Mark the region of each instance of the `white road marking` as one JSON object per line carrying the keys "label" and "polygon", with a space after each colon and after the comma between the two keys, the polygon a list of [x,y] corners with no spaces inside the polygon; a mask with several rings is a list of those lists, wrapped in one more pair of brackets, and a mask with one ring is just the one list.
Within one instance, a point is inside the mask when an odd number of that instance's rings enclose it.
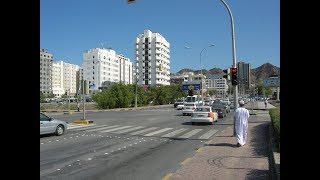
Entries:
{"label": "white road marking", "polygon": [[67,130],[69,130],[79,128],[83,128],[92,126],[96,126],[96,124],[82,125],[84,124],[71,124],[73,125],[70,124],[68,125],[67,126]]}
{"label": "white road marking", "polygon": [[103,127],[100,128],[88,130],[90,132],[94,131],[98,131],[106,129],[115,128],[113,127],[117,127],[120,125],[115,125],[111,126]]}
{"label": "white road marking", "polygon": [[143,136],[150,136],[164,132],[170,130],[174,128],[165,128],[154,132],[149,133]]}
{"label": "white road marking", "polygon": [[72,129],[70,131],[87,130],[101,127],[105,127],[109,125],[95,125],[93,126],[84,126],[80,128]]}
{"label": "white road marking", "polygon": [[199,137],[198,139],[208,139],[213,135],[219,131],[215,129],[211,129],[211,130]]}
{"label": "white road marking", "polygon": [[188,129],[182,128],[177,130],[176,130],[170,133],[166,134],[160,137],[172,137],[182,132],[187,130]]}
{"label": "white road marking", "polygon": [[127,129],[120,131],[114,133],[121,134],[119,133],[124,133],[132,131],[139,129],[144,128],[143,126],[137,126],[139,127],[135,127]]}
{"label": "white road marking", "polygon": [[[131,127],[133,126],[122,126],[124,127],[120,127],[112,129],[102,131],[98,131],[102,133],[114,131],[127,128]],[[119,136],[119,138],[120,138],[120,137]]]}
{"label": "white road marking", "polygon": [[179,138],[188,138],[192,136],[201,131],[203,130],[201,129],[195,129],[183,135],[178,137]]}
{"label": "white road marking", "polygon": [[141,134],[145,132],[153,130],[159,128],[157,127],[153,127],[146,129],[135,132],[129,134],[134,135]]}

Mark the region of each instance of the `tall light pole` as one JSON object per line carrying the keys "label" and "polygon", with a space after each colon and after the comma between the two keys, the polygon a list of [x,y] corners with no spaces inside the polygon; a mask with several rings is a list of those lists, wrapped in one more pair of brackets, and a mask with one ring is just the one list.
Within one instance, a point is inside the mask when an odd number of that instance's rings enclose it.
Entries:
{"label": "tall light pole", "polygon": [[138,67],[136,62],[135,69],[136,77],[136,81],[135,94],[135,108],[137,108],[137,92],[138,78],[138,74],[137,67]]}
{"label": "tall light pole", "polygon": [[[224,0],[219,0],[223,3],[227,10],[229,14],[231,23],[232,40],[232,44],[233,60],[233,68],[236,68],[236,52],[235,43],[234,26],[233,17],[230,9]],[[238,89],[237,85],[233,85],[234,99],[234,110],[237,109],[238,105]],[[234,131],[233,135],[235,136],[235,126],[234,127]],[[235,125],[235,121],[234,124]]]}
{"label": "tall light pole", "polygon": [[200,62],[201,76],[202,74],[201,81],[201,94],[203,100],[203,78],[202,67],[202,63],[201,58],[202,60],[201,56],[202,58],[202,53],[206,48],[215,46],[216,45],[213,44],[209,45],[209,46],[202,49],[200,53]]}

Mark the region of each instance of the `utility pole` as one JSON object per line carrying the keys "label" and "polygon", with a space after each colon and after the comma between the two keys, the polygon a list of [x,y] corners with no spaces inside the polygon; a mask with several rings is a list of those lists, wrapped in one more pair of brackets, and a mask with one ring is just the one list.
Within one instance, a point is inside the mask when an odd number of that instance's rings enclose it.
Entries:
{"label": "utility pole", "polygon": [[138,84],[137,71],[136,72],[136,81],[135,94],[135,107],[137,110],[137,88]]}
{"label": "utility pole", "polygon": [[[232,44],[233,60],[233,68],[236,68],[236,54],[235,41],[234,26],[233,17],[231,11],[229,7],[224,0],[220,0],[226,8],[230,17],[232,38]],[[234,108],[237,109],[238,107],[238,87],[237,85],[233,85],[234,101]],[[236,135],[235,130],[235,121],[234,124],[234,129],[233,136],[235,136]]]}
{"label": "utility pole", "polygon": [[84,89],[85,83],[83,79],[82,81],[82,91],[83,95],[82,93],[83,97],[82,95],[83,101],[83,116],[82,120],[85,120],[85,87]]}
{"label": "utility pole", "polygon": [[70,89],[67,90],[68,102],[68,114],[72,114],[70,112]]}

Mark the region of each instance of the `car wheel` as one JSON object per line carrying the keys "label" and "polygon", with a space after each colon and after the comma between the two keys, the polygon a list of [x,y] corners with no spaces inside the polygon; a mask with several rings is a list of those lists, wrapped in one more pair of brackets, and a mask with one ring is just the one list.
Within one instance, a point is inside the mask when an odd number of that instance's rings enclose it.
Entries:
{"label": "car wheel", "polygon": [[56,135],[59,136],[63,134],[65,129],[64,128],[62,125],[58,125],[55,132]]}

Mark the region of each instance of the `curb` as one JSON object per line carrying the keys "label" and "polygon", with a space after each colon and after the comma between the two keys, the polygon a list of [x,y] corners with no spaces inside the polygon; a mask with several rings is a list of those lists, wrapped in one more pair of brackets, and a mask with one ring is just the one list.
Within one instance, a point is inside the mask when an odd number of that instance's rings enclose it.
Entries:
{"label": "curb", "polygon": [[269,136],[268,140],[269,140],[268,144],[269,148],[269,170],[271,177],[272,180],[280,180],[280,153],[276,152],[274,147],[273,140],[274,139],[273,134],[273,132],[272,121],[269,125]]}
{"label": "curb", "polygon": [[89,124],[94,122],[91,120],[74,120],[73,123],[78,124]]}

